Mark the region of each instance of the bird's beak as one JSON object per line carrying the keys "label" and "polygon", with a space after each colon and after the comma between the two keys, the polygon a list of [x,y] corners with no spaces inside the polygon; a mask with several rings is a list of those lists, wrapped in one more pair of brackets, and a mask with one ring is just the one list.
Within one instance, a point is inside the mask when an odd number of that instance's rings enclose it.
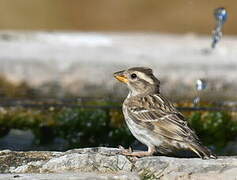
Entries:
{"label": "bird's beak", "polygon": [[127,83],[128,81],[128,79],[124,76],[123,72],[124,74],[124,71],[121,71],[114,73],[114,77],[118,80],[124,83]]}

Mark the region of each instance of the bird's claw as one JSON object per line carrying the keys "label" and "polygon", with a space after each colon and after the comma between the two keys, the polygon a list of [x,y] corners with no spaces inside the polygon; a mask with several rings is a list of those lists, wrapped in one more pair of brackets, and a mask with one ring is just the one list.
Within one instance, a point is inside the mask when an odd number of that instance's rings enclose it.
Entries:
{"label": "bird's claw", "polygon": [[120,144],[118,147],[121,151],[122,154],[127,155],[131,154],[133,152],[130,146],[128,149],[126,149],[122,146]]}

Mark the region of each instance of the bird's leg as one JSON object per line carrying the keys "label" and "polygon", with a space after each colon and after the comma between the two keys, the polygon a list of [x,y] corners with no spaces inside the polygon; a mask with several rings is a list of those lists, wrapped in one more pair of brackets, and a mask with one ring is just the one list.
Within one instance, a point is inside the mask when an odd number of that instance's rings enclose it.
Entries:
{"label": "bird's leg", "polygon": [[130,152],[126,151],[122,152],[123,155],[132,156],[141,157],[145,156],[149,156],[153,155],[156,150],[155,147],[151,146],[149,146],[148,149],[148,151],[142,151],[134,152]]}

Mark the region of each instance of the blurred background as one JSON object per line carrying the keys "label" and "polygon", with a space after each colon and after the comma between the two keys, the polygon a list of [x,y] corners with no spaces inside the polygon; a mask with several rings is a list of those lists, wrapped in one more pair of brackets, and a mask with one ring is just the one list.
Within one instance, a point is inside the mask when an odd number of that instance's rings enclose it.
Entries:
{"label": "blurred background", "polygon": [[226,1],[220,0],[209,0],[208,2],[204,0],[199,1],[189,0],[169,1],[155,0],[127,0],[113,1],[105,0],[95,1],[89,0],[87,1],[83,0],[71,1],[69,2],[65,0],[55,0],[49,1],[45,0],[28,2],[27,0],[11,1],[1,0],[0,15],[0,28],[6,30],[44,30],[48,31],[55,30],[65,30],[94,31],[132,31],[174,33],[197,33],[210,35],[212,29],[215,24],[212,14],[214,8],[223,6],[228,9],[230,16],[225,27],[225,34],[237,34],[237,29],[235,21],[237,16],[236,7],[236,0],[231,0]]}
{"label": "blurred background", "polygon": [[[237,86],[236,74],[237,62],[237,27],[236,23],[237,15],[237,2],[233,0],[224,1],[220,0],[198,1],[190,0],[168,1],[156,0],[122,0],[118,1],[104,0],[96,1],[87,0],[68,1],[64,0],[38,1],[17,0],[19,1],[0,0],[0,149],[23,150],[55,150],[64,151],[71,148],[102,146],[116,147],[120,145],[127,147],[142,148],[141,144],[135,140],[125,126],[121,109],[121,103],[128,93],[126,87],[114,80],[113,72],[136,66],[144,66],[151,67],[161,82],[161,92],[174,102],[175,106],[186,115],[187,119],[204,143],[219,155],[237,155],[237,98],[236,94]],[[223,36],[215,48],[211,48],[213,32],[218,24],[214,16],[214,9],[221,7],[227,8],[228,18],[221,30]]]}

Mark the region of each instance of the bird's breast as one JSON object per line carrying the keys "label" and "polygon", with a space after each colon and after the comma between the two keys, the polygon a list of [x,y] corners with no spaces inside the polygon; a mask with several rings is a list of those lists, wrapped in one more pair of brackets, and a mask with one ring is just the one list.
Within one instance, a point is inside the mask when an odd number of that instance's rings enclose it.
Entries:
{"label": "bird's breast", "polygon": [[161,140],[163,139],[158,136],[152,131],[148,128],[136,122],[136,120],[132,119],[128,114],[128,109],[125,104],[124,106],[123,104],[123,112],[125,120],[126,123],[129,129],[135,138],[144,144],[148,146],[159,146],[163,141]]}

